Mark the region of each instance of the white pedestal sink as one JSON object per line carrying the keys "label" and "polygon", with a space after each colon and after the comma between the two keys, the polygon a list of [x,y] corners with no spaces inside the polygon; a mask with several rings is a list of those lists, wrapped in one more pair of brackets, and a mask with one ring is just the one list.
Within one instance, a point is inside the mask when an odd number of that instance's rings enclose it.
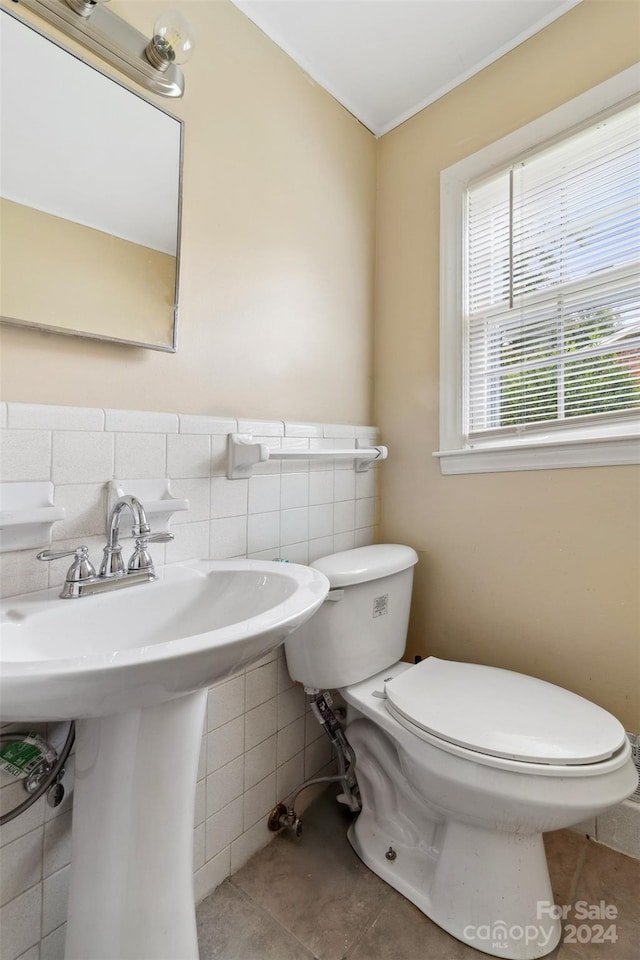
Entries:
{"label": "white pedestal sink", "polygon": [[67,931],[66,960],[198,960],[192,874],[192,838],[196,775],[208,686],[265,655],[315,612],[330,587],[323,574],[304,566],[255,561],[202,561],[160,568],[158,581],[78,600],[60,600],[56,589],[12,598],[0,603],[2,650],[0,681],[0,719],[4,721],[77,719],[71,878]]}

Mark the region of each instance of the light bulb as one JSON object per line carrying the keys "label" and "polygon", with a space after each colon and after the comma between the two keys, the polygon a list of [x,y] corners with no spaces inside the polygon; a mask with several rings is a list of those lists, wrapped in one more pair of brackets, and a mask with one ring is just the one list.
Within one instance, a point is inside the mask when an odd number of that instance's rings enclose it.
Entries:
{"label": "light bulb", "polygon": [[174,11],[161,15],[155,23],[153,37],[146,50],[147,57],[153,66],[164,71],[171,63],[184,64],[190,57],[194,48],[193,30],[188,20],[180,13]]}

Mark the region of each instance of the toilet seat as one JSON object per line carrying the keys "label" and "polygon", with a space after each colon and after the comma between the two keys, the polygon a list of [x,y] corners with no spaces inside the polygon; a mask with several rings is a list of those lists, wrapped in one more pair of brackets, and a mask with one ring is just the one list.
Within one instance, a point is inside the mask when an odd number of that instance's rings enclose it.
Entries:
{"label": "toilet seat", "polygon": [[611,714],[589,701],[553,684],[510,671],[482,665],[453,662],[430,657],[385,681],[386,709],[406,728],[425,739],[441,741],[444,749],[449,744],[490,757],[536,765],[571,766],[597,764],[614,756],[628,743],[624,728]]}
{"label": "toilet seat", "polygon": [[410,743],[416,741],[424,743],[426,752],[433,758],[430,748],[434,748],[440,754],[448,755],[453,763],[461,760],[474,765],[508,773],[523,774],[544,779],[560,779],[564,782],[594,778],[599,781],[604,776],[611,774],[627,765],[631,756],[631,744],[625,734],[624,744],[609,758],[596,763],[584,764],[559,764],[530,762],[499,757],[461,746],[433,735],[405,718],[397,711],[385,696],[384,689],[386,681],[412,670],[414,666],[403,661],[399,661],[377,674],[363,681],[342,688],[338,690],[352,711],[348,718],[349,723],[357,716],[366,717],[383,730],[404,749],[410,750]]}

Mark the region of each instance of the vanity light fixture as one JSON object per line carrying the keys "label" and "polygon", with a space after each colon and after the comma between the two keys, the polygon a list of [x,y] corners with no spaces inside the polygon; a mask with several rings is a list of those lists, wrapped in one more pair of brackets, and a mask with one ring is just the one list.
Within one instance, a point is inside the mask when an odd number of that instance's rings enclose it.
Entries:
{"label": "vanity light fixture", "polygon": [[146,37],[104,6],[107,0],[16,0],[25,7],[35,12],[64,33],[94,52],[129,78],[155,94],[177,98],[182,96],[184,91],[184,77],[178,65],[188,61],[194,47],[193,30],[184,16],[176,12],[164,13],[156,22],[151,40]]}

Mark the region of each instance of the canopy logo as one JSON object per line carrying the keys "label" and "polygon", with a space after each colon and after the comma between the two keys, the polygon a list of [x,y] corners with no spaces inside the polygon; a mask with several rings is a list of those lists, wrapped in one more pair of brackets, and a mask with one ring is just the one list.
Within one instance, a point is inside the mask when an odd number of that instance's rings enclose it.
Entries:
{"label": "canopy logo", "polygon": [[513,925],[509,927],[504,921],[498,920],[491,924],[467,925],[463,931],[463,936],[469,941],[481,941],[485,943],[489,943],[494,950],[506,950],[515,942],[521,942],[527,945],[535,945],[543,948],[549,946],[556,933],[556,927],[553,922],[547,930],[543,925]]}
{"label": "canopy logo", "polygon": [[617,907],[602,900],[595,904],[580,900],[573,904],[558,905],[548,901],[538,901],[536,915],[539,924],[517,925],[508,926],[504,921],[498,920],[490,924],[466,925],[462,934],[468,942],[480,941],[494,951],[506,950],[515,943],[522,943],[526,946],[534,945],[540,948],[554,947],[558,934],[558,921],[564,921],[562,940],[566,943],[616,943],[618,939],[616,924],[609,922],[607,926],[603,921],[615,921],[618,915]]}

